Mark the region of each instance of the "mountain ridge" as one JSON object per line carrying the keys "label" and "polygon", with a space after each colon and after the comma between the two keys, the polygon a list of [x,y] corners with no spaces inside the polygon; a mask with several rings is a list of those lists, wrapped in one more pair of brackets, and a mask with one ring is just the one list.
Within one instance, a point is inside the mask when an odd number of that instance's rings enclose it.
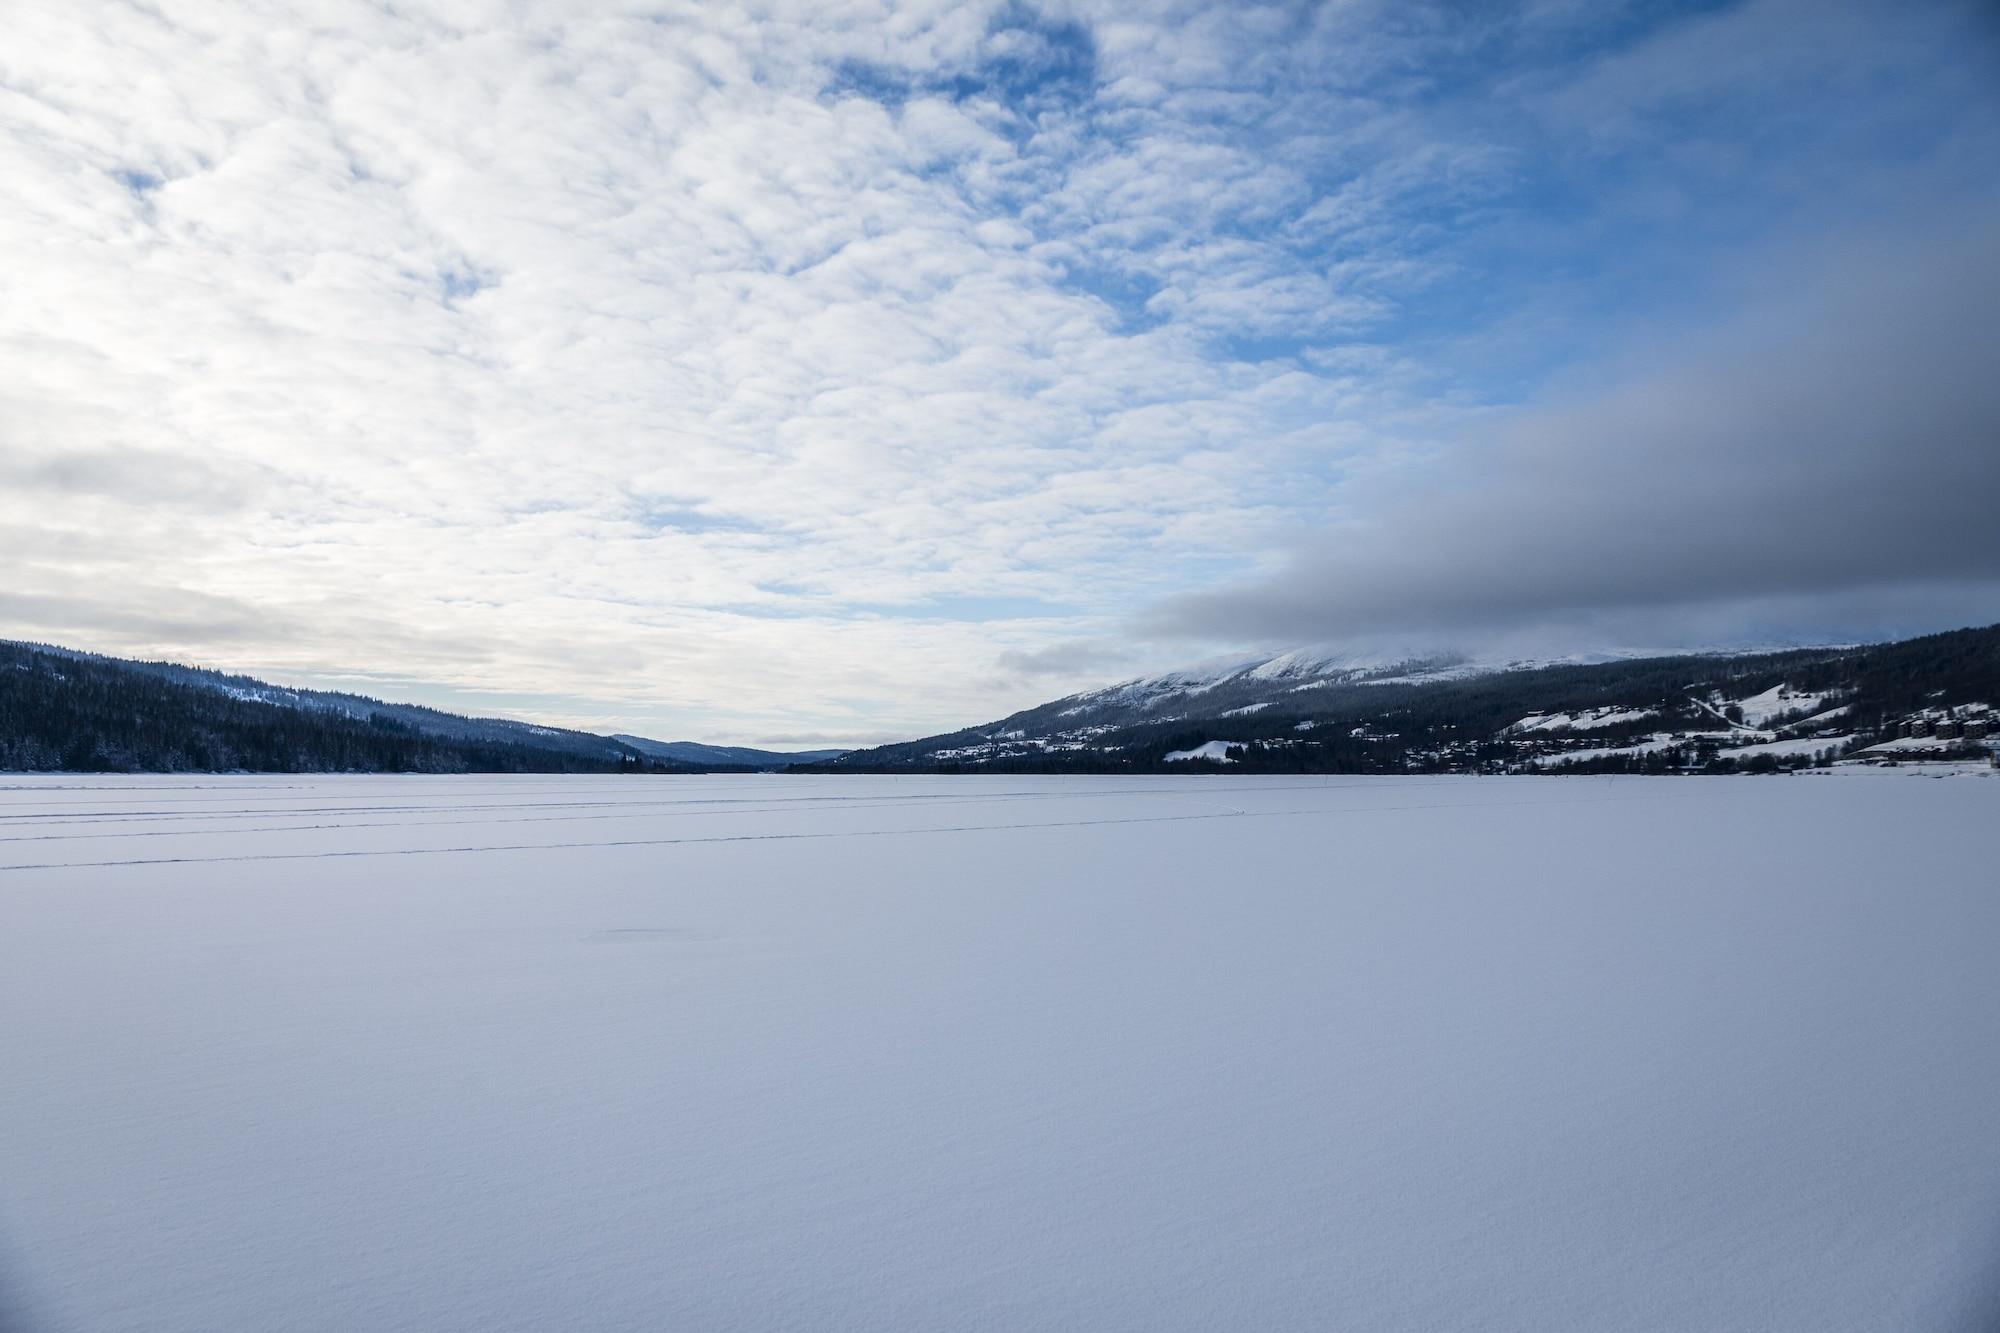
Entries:
{"label": "mountain ridge", "polygon": [[[1399,659],[1308,649],[1232,657],[1071,694],[979,726],[850,754],[815,768],[836,771],[960,770],[1115,771],[1224,763],[1277,771],[1349,772],[1670,771],[1815,765],[1902,741],[1904,754],[1946,753],[1965,724],[1985,737],[1987,712],[2000,696],[2000,625],[1872,645],[1848,644],[1635,656],[1588,654],[1563,659],[1481,663],[1458,653]],[[1750,724],[1729,716],[1768,697],[1791,701]],[[1927,721],[1944,725],[1945,736],[1890,734]]]}
{"label": "mountain ridge", "polygon": [[850,751],[836,748],[794,752],[771,751],[752,747],[715,745],[701,742],[685,741],[665,742],[623,733],[612,733],[610,738],[649,756],[689,763],[704,763],[764,769],[776,769],[799,763],[823,762],[838,758]]}

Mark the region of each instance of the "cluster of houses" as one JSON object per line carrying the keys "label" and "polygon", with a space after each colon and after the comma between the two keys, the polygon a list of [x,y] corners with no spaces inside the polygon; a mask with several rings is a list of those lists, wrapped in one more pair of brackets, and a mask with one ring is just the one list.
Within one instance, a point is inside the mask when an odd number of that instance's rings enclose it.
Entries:
{"label": "cluster of houses", "polygon": [[1843,758],[1842,763],[1897,764],[1905,761],[1969,757],[1966,752],[1984,749],[1989,763],[2000,770],[2000,723],[2000,711],[1981,703],[1932,708],[1893,722],[1885,721],[1879,740]]}
{"label": "cluster of houses", "polygon": [[1951,740],[1961,739],[1975,741],[1985,739],[1989,733],[1989,720],[1983,717],[1960,720],[1953,718],[1932,719],[1918,718],[1904,721],[1897,727],[1896,736],[1900,738]]}

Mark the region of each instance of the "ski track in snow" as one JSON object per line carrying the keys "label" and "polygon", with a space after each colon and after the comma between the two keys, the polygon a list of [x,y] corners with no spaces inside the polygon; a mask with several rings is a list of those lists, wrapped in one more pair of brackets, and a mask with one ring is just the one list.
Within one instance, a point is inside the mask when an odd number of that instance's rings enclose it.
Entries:
{"label": "ski track in snow", "polygon": [[[1252,811],[1176,792],[1140,789],[1113,789],[1105,795],[1139,795],[1218,807],[1201,811],[1087,819],[1021,821],[905,827],[535,842],[473,843],[433,847],[355,848],[308,852],[259,852],[113,859],[0,863],[0,873],[112,867],[567,850],[593,848],[661,847],[700,844],[914,836],[1110,826],[1230,818],[1328,817],[1443,809],[1472,805],[1483,807],[1588,803],[1619,799],[1672,799],[1661,795],[1557,797],[1518,802],[1436,802],[1396,805],[1372,805],[1356,811],[1315,808]],[[672,818],[658,810],[587,816],[522,816],[473,821],[346,821],[227,830],[233,835],[382,828],[423,829],[468,824],[499,825],[615,818]],[[0,843],[214,835],[215,829],[180,830],[171,828],[118,833],[0,835]],[[1049,793],[1003,793],[990,796],[955,798],[954,803],[1053,798]],[[705,814],[771,814],[787,807],[766,805]],[[852,804],[845,809],[895,808],[906,802]],[[1463,778],[1438,783],[1406,782],[1397,786],[1466,785]],[[1289,790],[1283,785],[1239,789],[1247,791]],[[1676,794],[1682,800],[1697,793]]]}

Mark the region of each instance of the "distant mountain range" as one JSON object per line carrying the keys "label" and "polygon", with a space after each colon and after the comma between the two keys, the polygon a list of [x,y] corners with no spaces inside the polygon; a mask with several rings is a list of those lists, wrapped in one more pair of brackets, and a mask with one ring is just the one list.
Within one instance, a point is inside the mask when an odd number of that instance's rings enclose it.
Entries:
{"label": "distant mountain range", "polygon": [[778,752],[746,747],[720,746],[688,741],[662,742],[620,733],[610,738],[650,757],[688,764],[770,770],[797,764],[835,759],[848,752],[839,748],[792,752]]}
{"label": "distant mountain range", "polygon": [[589,733],[497,718],[478,718],[346,693],[287,688],[254,679],[170,663],[126,660],[48,645],[0,641],[0,771],[519,772],[745,772],[837,758],[840,750],[818,750],[797,754]]}
{"label": "distant mountain range", "polygon": [[783,752],[567,730],[506,719],[469,717],[347,693],[298,689],[173,663],[131,661],[45,645],[0,641],[0,771],[522,772],[981,771],[1169,772],[1207,769],[1289,772],[1655,772],[1769,770],[1833,763],[1986,758],[2000,737],[2000,625],[1885,644],[1649,657],[1483,662],[1450,655],[1386,661],[1317,648],[1218,660],[1065,697],[981,726],[872,750]]}
{"label": "distant mountain range", "polygon": [[1480,662],[1456,656],[1374,661],[1322,648],[1218,660],[1058,699],[979,727],[853,753],[818,766],[832,771],[1160,771],[1229,765],[1240,770],[1373,773],[1538,771],[1645,772],[1788,768],[1840,760],[1886,762],[1926,757],[1983,757],[1990,746],[1988,716],[2000,695],[2000,625],[1885,644],[1649,657]]}

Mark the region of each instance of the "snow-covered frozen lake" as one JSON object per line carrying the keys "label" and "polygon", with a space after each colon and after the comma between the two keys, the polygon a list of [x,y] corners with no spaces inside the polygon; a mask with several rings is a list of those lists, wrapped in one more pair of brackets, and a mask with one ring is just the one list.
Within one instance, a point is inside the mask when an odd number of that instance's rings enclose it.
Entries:
{"label": "snow-covered frozen lake", "polygon": [[1371,1330],[1904,1330],[1984,1327],[2000,1310],[2000,781],[1896,772],[1773,779],[1431,778],[0,778],[0,1271],[22,1326],[50,1330]]}

